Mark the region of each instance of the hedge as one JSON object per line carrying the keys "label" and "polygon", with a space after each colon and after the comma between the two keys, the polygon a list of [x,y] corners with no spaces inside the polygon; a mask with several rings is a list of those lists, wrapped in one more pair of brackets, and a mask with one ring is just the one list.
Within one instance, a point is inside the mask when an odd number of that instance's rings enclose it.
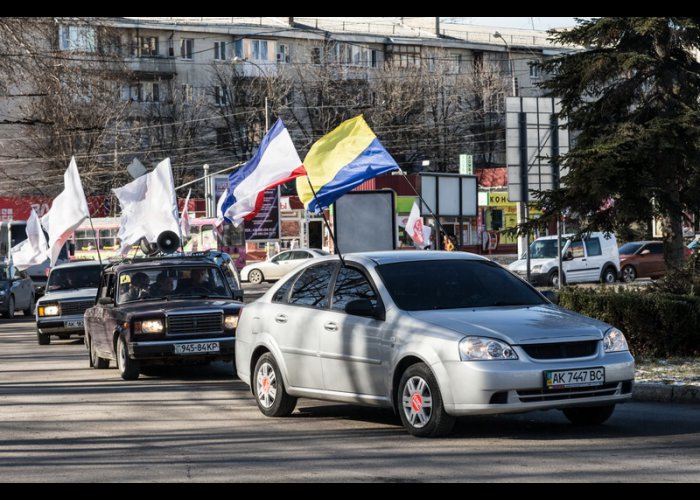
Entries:
{"label": "hedge", "polygon": [[570,310],[601,320],[618,328],[625,334],[631,352],[634,356],[647,357],[696,356],[700,355],[700,296],[677,295],[655,291],[651,292],[630,291],[619,288],[590,289],[571,287],[566,287],[559,295],[559,305]]}

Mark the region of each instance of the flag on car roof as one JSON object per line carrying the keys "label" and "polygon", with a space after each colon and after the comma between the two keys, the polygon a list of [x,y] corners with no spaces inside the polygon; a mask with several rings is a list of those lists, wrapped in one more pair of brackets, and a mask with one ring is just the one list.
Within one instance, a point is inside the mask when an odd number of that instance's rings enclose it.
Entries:
{"label": "flag on car roof", "polygon": [[305,174],[304,168],[288,132],[281,119],[279,118],[263,139],[258,150],[251,160],[229,175],[228,195],[224,200],[222,207],[223,216],[237,226],[244,220],[252,220],[262,207],[265,191]]}
{"label": "flag on car roof", "polygon": [[188,192],[183,208],[181,215],[180,222],[180,227],[181,233],[183,238],[189,238],[190,234],[191,226],[189,214],[189,201],[191,193],[191,188]]}
{"label": "flag on car roof", "polygon": [[64,174],[64,190],[54,199],[50,210],[41,219],[41,223],[49,236],[48,243],[49,247],[48,254],[52,267],[55,263],[63,246],[78,226],[90,215],[82,184],[74,157],[72,157],[69,166]]}
{"label": "flag on car roof", "polygon": [[[346,121],[317,141],[311,148],[303,161],[308,178],[297,178],[297,192],[308,211],[318,212],[327,207],[344,194],[367,180],[387,172],[399,169],[398,165],[386,150],[364,120],[363,115],[358,116]],[[314,188],[312,192],[309,181]],[[315,198],[313,192],[317,192]]]}
{"label": "flag on car roof", "polygon": [[419,207],[416,201],[414,201],[409,217],[406,224],[405,230],[414,242],[416,246],[424,247],[425,243],[423,232],[423,224],[420,215]]}
{"label": "flag on car roof", "polygon": [[18,244],[11,248],[11,258],[16,268],[20,270],[24,270],[34,265],[43,263],[47,259],[48,245],[45,236],[40,224],[36,211],[32,208],[31,213],[26,225],[26,230],[27,238]]}
{"label": "flag on car roof", "polygon": [[118,199],[122,210],[118,236],[121,240],[121,252],[124,256],[134,244],[138,244],[142,237],[151,243],[156,241],[161,232],[169,230],[180,236],[179,216],[170,161],[167,157],[151,172],[138,178],[122,187],[111,190]]}

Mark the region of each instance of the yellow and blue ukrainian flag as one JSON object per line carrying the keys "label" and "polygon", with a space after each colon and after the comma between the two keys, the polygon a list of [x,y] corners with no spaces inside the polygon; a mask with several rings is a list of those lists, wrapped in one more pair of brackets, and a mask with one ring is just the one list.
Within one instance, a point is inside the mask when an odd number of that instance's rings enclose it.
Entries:
{"label": "yellow and blue ukrainian flag", "polygon": [[[306,209],[317,213],[327,207],[344,194],[367,180],[387,172],[399,169],[398,165],[386,150],[366,123],[362,115],[346,121],[317,141],[311,148],[303,161],[308,178],[302,176],[297,178],[297,192]],[[309,180],[316,194],[315,199],[309,184]]]}

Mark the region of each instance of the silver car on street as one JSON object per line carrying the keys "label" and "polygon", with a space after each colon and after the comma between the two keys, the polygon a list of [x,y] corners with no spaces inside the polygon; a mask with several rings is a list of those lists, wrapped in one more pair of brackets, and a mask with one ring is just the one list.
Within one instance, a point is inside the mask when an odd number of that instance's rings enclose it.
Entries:
{"label": "silver car on street", "polygon": [[241,309],[236,340],[236,363],[239,377],[250,386],[259,408],[266,416],[283,417],[293,412],[298,397],[303,397],[394,408],[409,433],[419,436],[441,436],[450,432],[457,416],[525,412],[533,410],[558,409],[574,424],[601,424],[612,415],[615,405],[631,399],[635,365],[622,332],[615,327],[556,306],[525,281],[483,257],[461,252],[394,251],[345,255],[344,266],[336,255],[311,260],[272,287],[263,297]]}

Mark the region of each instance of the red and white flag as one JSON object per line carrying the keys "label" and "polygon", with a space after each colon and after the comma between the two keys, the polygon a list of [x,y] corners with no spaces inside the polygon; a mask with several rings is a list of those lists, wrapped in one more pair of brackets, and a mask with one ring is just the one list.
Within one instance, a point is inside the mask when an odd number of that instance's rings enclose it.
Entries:
{"label": "red and white flag", "polygon": [[190,238],[190,229],[191,227],[188,208],[191,192],[191,188],[188,192],[183,208],[181,215],[180,221],[180,225],[181,233],[183,238]]}
{"label": "red and white flag", "polygon": [[415,200],[407,221],[405,231],[412,239],[416,245],[424,246],[425,242],[423,234],[423,224],[418,205]]}

